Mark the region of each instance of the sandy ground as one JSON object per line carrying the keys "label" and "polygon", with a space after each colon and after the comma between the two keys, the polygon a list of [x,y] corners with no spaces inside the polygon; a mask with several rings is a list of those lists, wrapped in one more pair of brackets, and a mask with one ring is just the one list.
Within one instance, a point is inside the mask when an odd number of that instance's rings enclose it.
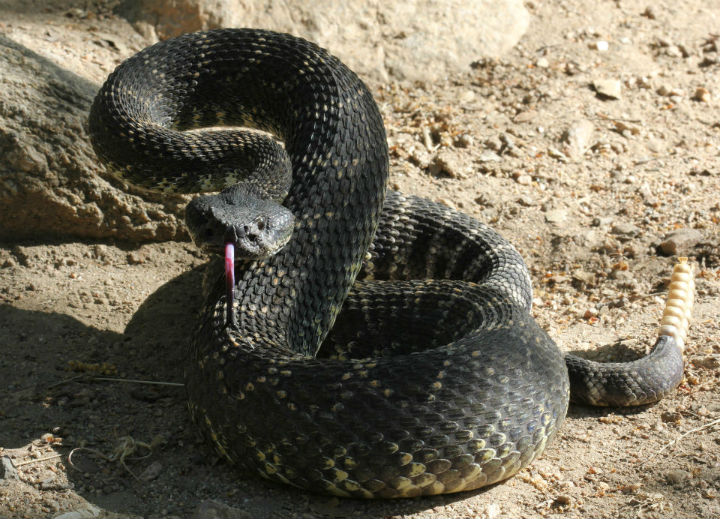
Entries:
{"label": "sandy ground", "polygon": [[[574,517],[720,517],[720,351],[718,318],[720,282],[720,172],[720,100],[719,3],[702,0],[645,2],[625,1],[528,1],[534,20],[523,42],[503,60],[480,60],[467,73],[436,84],[371,85],[386,121],[392,160],[391,187],[446,203],[492,224],[518,247],[530,267],[536,289],[534,315],[565,350],[619,347],[644,352],[653,344],[673,263],[672,247],[697,263],[697,301],[686,353],[686,378],[675,394],[654,406],[626,410],[572,407],[558,437],[538,462],[505,483],[470,493],[392,502],[359,502],[312,495],[238,474],[198,439],[186,413],[182,387],[108,381],[103,378],[180,382],[184,346],[193,326],[205,258],[188,243],[145,244],[78,242],[3,243],[0,249],[0,453],[5,469],[0,485],[0,517],[108,516],[329,517],[527,517],[560,515]],[[26,2],[0,3],[0,31],[98,85],[119,61],[148,44],[105,5],[56,0],[25,9]]]}

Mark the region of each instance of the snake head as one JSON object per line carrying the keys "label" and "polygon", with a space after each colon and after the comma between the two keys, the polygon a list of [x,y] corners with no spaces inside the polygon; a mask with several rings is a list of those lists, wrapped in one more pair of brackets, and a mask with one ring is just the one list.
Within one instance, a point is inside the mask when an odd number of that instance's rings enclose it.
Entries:
{"label": "snake head", "polygon": [[234,186],[214,195],[205,195],[197,197],[190,202],[186,209],[186,222],[192,238],[196,245],[207,252],[222,254],[226,243],[232,243],[235,247],[235,256],[239,259],[257,259],[270,256],[278,252],[290,239],[294,225],[294,216],[289,210],[278,203],[260,197],[242,186]]}

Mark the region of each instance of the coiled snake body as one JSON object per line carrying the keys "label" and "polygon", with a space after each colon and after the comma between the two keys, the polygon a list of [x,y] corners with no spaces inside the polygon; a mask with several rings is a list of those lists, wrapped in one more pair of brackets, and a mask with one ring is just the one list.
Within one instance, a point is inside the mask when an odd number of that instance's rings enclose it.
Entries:
{"label": "coiled snake body", "polygon": [[[515,249],[491,229],[464,215],[428,201],[384,191],[388,169],[387,143],[380,114],[364,83],[336,59],[314,45],[291,36],[256,30],[221,30],[187,35],[152,46],[123,63],[107,80],[91,109],[90,126],[95,151],[120,177],[146,188],[185,191],[221,189],[240,180],[282,202],[296,222],[286,245],[275,254],[238,264],[234,297],[235,327],[226,326],[222,282],[213,290],[201,316],[185,370],[191,415],[223,456],[250,472],[296,486],[343,496],[400,497],[469,490],[505,479],[535,459],[552,439],[565,416],[569,397],[569,378],[563,354],[529,315],[531,291],[527,269]],[[574,358],[571,378],[581,386],[577,393],[601,404],[641,403],[657,399],[679,382],[683,362],[672,340],[665,337],[650,355],[628,367],[600,367]],[[247,171],[275,168],[263,158],[274,144],[255,144],[253,160],[238,153],[250,140],[236,130],[188,132],[190,128],[220,125],[251,126],[272,132],[284,141],[293,179],[277,190],[275,181]],[[610,394],[600,387],[609,382]]]}

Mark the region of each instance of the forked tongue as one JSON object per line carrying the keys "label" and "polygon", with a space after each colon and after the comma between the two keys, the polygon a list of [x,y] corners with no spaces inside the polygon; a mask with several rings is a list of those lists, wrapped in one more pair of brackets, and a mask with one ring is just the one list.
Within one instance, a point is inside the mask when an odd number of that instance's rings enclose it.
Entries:
{"label": "forked tongue", "polygon": [[235,274],[234,261],[234,245],[231,241],[225,244],[225,268],[226,290],[226,327],[237,328],[237,323],[233,309],[234,297]]}

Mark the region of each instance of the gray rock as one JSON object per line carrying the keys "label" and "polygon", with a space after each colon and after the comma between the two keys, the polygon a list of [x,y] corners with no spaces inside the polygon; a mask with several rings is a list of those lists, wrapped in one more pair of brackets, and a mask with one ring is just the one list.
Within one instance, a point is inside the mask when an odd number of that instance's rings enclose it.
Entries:
{"label": "gray rock", "polygon": [[617,236],[622,239],[628,239],[633,238],[637,236],[641,233],[641,229],[631,223],[627,222],[618,222],[613,225],[611,229],[611,233]]}
{"label": "gray rock", "polygon": [[390,77],[411,81],[433,81],[455,72],[466,72],[471,63],[481,57],[499,57],[515,45],[529,25],[529,14],[521,0],[448,0],[441,2],[429,0],[408,0],[401,2],[385,2],[378,0],[337,2],[332,0],[287,0],[283,2],[216,0],[124,0],[119,9],[120,14],[128,18],[142,33],[147,34],[147,24],[152,25],[161,39],[192,31],[222,27],[255,27],[287,32],[306,38],[328,48],[362,77],[385,82]]}
{"label": "gray rock", "polygon": [[698,230],[690,228],[682,228],[668,233],[658,247],[659,252],[664,255],[670,256],[675,255],[689,255],[693,247],[703,239],[703,234]]}
{"label": "gray rock", "polygon": [[17,470],[9,457],[3,455],[0,459],[0,480],[15,480],[19,479],[19,476]]}
{"label": "gray rock", "polygon": [[99,517],[102,512],[100,508],[92,504],[88,503],[85,507],[75,510],[63,513],[59,515],[55,516],[55,519],[88,519],[95,518]]}
{"label": "gray rock", "polygon": [[166,240],[187,237],[182,218],[184,202],[180,199],[161,202],[149,200],[125,193],[100,175],[103,171],[91,148],[86,130],[87,113],[98,87],[59,67],[47,59],[0,34],[0,154],[3,158],[0,165],[0,239],[36,238],[40,236],[113,237],[132,241]]}
{"label": "gray rock", "polygon": [[102,509],[95,505],[88,502],[84,507],[55,516],[54,519],[92,519],[96,518],[111,519],[142,519],[138,516],[121,513],[117,513]]}

